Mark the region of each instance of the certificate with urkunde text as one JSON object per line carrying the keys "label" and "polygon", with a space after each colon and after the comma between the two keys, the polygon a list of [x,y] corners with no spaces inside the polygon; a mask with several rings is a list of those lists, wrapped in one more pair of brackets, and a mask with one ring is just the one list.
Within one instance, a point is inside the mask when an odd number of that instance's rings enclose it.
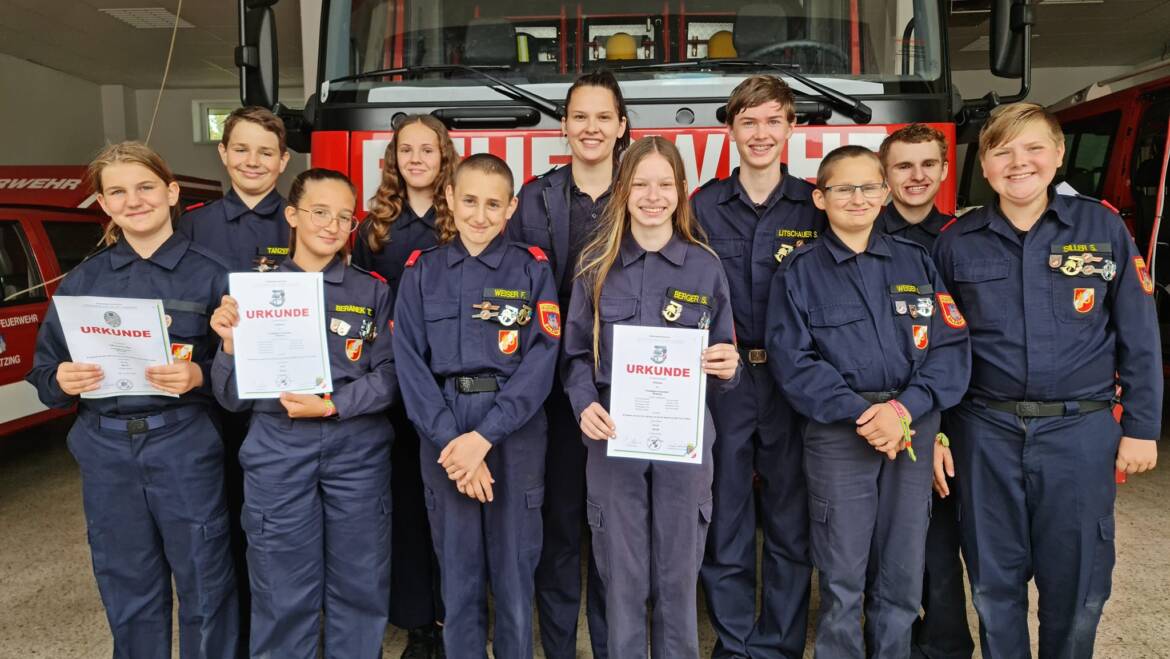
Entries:
{"label": "certificate with urkunde text", "polygon": [[145,379],[146,367],[170,364],[172,360],[165,313],[162,300],[55,295],[53,300],[72,362],[98,364],[104,373],[97,390],[80,394],[82,398],[93,399],[120,396],[177,396],[156,388]]}
{"label": "certificate with urkunde text", "polygon": [[233,334],[236,386],[239,399],[277,398],[283,392],[315,394],[332,392],[332,383],[324,315],[322,273],[270,272],[266,273],[233,273],[229,275],[230,294],[238,303],[239,323]]}
{"label": "certificate with urkunde text", "polygon": [[701,354],[708,344],[708,330],[615,325],[613,340],[610,413],[616,427],[616,438],[608,440],[607,456],[624,457],[701,464],[703,452],[703,431],[706,405],[705,398],[707,377],[700,367]]}

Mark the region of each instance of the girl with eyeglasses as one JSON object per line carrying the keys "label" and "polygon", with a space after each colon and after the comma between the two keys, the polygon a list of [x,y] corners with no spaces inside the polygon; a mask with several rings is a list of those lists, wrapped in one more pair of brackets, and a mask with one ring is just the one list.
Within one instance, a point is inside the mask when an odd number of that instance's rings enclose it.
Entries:
{"label": "girl with eyeglasses", "polygon": [[332,395],[282,393],[279,399],[239,400],[234,380],[233,327],[239,323],[238,303],[227,295],[211,318],[212,329],[224,340],[211,371],[216,398],[230,411],[252,410],[252,422],[239,456],[245,477],[245,500],[242,524],[247,535],[252,601],[251,656],[316,658],[323,613],[325,657],[379,657],[389,606],[390,510],[390,448],[393,432],[384,412],[396,395],[397,387],[390,330],[391,294],[382,278],[347,264],[349,238],[356,225],[354,187],[342,173],[320,168],[308,170],[293,180],[284,216],[291,229],[290,257],[276,268],[280,272],[323,272],[328,345],[333,386]]}

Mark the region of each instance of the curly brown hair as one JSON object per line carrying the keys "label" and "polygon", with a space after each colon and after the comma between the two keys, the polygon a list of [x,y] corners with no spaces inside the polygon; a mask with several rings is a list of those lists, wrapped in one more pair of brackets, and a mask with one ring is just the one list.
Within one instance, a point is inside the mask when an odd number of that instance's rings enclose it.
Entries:
{"label": "curly brown hair", "polygon": [[417,123],[431,129],[438,138],[441,158],[439,172],[432,186],[436,223],[450,214],[444,194],[448,184],[452,182],[455,166],[459,160],[444,123],[432,116],[415,114],[406,116],[397,124],[395,133],[385,151],[383,162],[382,181],[371,202],[370,216],[365,220],[370,224],[365,240],[373,252],[380,253],[390,238],[391,225],[401,213],[407,201],[405,182],[397,165],[398,133],[406,126]]}

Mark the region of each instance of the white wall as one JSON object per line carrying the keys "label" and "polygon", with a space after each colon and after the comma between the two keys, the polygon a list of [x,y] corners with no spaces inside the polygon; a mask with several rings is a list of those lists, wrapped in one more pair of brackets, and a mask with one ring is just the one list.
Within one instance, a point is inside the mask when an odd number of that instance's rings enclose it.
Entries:
{"label": "white wall", "polygon": [[18,165],[41,164],[85,164],[104,144],[101,91],[98,85],[9,55],[0,54],[0,164]]}
{"label": "white wall", "polygon": [[[226,101],[235,105],[239,105],[239,90],[234,89],[173,89],[165,91],[149,144],[162,154],[176,173],[219,180],[227,186],[228,178],[222,166],[216,144],[196,144],[194,140],[192,103],[200,101]],[[145,139],[149,129],[157,95],[157,90],[138,90],[135,95],[138,139]],[[308,167],[308,155],[293,153],[288,168],[277,185],[285,192],[293,177]],[[282,89],[280,93],[283,102],[298,106],[303,93],[301,89]]]}
{"label": "white wall", "polygon": [[[1053,103],[1097,81],[1125,73],[1134,68],[1129,66],[1104,66],[1098,67],[1064,68],[1033,68],[1031,90],[1026,100],[1046,105]],[[993,90],[1002,95],[1013,95],[1019,91],[1019,81],[993,77],[988,71],[973,70],[969,71],[955,71],[951,79],[962,93],[964,99],[978,98]]]}

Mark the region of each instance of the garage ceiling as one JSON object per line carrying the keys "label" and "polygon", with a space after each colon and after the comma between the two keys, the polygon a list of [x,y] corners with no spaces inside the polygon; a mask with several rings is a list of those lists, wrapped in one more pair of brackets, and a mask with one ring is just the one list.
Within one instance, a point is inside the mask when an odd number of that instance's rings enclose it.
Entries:
{"label": "garage ceiling", "polygon": [[[159,86],[162,77],[171,36],[171,27],[178,0],[0,0],[0,51],[100,84],[119,84],[144,89]],[[238,76],[234,61],[234,47],[239,43],[236,0],[184,0],[180,16],[194,27],[179,29],[167,86],[175,88],[208,88],[237,86]],[[299,1],[285,0],[276,6],[282,84],[300,87],[302,80]],[[102,9],[146,8],[167,10],[166,28],[138,29]]]}
{"label": "garage ceiling", "polygon": [[[133,8],[176,10],[177,0],[0,0],[0,51],[101,84],[120,84],[135,88],[155,88],[160,82],[171,33],[169,28],[139,29],[102,10]],[[1035,67],[1066,67],[1138,64],[1170,53],[1170,0],[1045,0],[1038,5],[1033,47]],[[179,29],[168,85],[175,88],[231,88],[238,83],[232,53],[238,39],[236,0],[185,0],[181,16],[194,27]],[[954,69],[969,70],[987,68],[987,13],[951,15],[949,37]],[[276,5],[282,85],[302,85],[299,2],[284,0]]]}

